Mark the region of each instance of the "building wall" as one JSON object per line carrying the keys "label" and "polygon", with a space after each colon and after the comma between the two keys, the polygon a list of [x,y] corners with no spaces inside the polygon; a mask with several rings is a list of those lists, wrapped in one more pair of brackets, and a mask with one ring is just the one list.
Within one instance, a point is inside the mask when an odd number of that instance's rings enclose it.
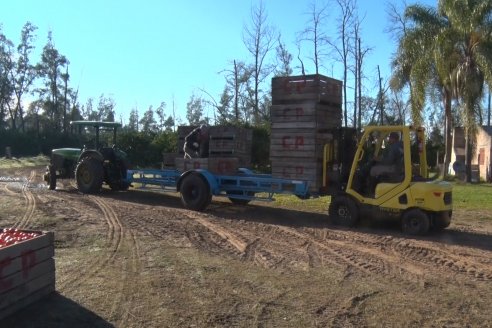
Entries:
{"label": "building wall", "polygon": [[[491,135],[492,131],[491,127],[479,127],[477,137],[477,145],[475,153],[472,159],[472,170],[476,172],[477,176],[479,175],[482,180],[490,182],[492,179],[491,157],[492,139]],[[458,127],[453,129],[453,142],[450,167],[449,170],[449,174],[459,175],[459,172],[455,172],[452,165],[457,161],[465,162],[465,141],[463,128]]]}

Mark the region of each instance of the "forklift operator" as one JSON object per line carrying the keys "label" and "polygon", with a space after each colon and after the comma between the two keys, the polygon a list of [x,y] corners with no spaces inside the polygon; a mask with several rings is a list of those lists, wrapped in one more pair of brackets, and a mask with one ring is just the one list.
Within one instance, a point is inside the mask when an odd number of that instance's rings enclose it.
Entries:
{"label": "forklift operator", "polygon": [[209,147],[209,133],[207,125],[202,125],[196,128],[185,137],[185,141],[183,149],[184,151],[184,158],[195,158],[199,157],[204,158],[208,157]]}
{"label": "forklift operator", "polygon": [[376,164],[371,168],[370,173],[370,177],[378,177],[383,176],[393,179],[400,177],[402,169],[403,150],[403,146],[401,141],[397,132],[391,132],[388,141],[389,145],[383,154],[381,159],[375,158]]}

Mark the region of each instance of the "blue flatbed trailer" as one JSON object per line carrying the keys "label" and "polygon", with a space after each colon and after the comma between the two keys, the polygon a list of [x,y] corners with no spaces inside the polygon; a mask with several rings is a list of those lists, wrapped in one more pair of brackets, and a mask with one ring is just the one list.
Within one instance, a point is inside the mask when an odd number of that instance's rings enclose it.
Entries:
{"label": "blue flatbed trailer", "polygon": [[274,200],[274,194],[290,194],[295,195],[301,198],[309,198],[309,183],[305,181],[275,178],[267,174],[257,174],[248,169],[241,168],[236,175],[222,175],[214,174],[207,170],[201,169],[190,170],[185,172],[181,172],[173,169],[159,170],[153,170],[149,169],[141,170],[127,170],[127,182],[140,184],[140,188],[155,187],[165,191],[169,191],[180,192],[183,205],[189,209],[201,211],[205,209],[210,203],[212,196],[220,196],[229,198],[233,203],[240,204],[247,204],[250,200],[270,201]]}

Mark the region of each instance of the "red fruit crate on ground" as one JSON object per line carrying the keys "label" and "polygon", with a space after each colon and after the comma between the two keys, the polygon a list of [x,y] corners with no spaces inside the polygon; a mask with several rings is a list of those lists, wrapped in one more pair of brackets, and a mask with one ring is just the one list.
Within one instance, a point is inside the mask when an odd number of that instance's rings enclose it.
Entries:
{"label": "red fruit crate on ground", "polygon": [[55,290],[55,265],[53,257],[54,255],[54,236],[53,232],[34,231],[29,230],[3,229],[0,228],[0,320],[49,294]]}

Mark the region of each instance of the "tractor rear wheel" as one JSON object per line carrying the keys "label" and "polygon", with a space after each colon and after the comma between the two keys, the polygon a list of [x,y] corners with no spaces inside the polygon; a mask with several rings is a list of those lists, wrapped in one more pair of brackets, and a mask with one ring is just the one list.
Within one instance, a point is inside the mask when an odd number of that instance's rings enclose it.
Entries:
{"label": "tractor rear wheel", "polygon": [[409,210],[403,214],[401,221],[402,232],[406,234],[413,235],[423,235],[429,232],[430,223],[429,216],[423,211],[417,208]]}
{"label": "tractor rear wheel", "polygon": [[180,190],[181,196],[181,200],[184,206],[189,209],[197,211],[202,211],[210,204],[212,196],[210,189],[206,181],[200,175],[195,173],[191,173],[183,179]]}
{"label": "tractor rear wheel", "polygon": [[84,193],[95,193],[99,192],[102,187],[103,179],[103,168],[102,164],[98,159],[91,157],[84,157],[78,164],[75,171],[77,186],[78,190]]}
{"label": "tractor rear wheel", "polygon": [[349,197],[345,196],[333,196],[328,210],[331,224],[340,225],[349,227],[353,227],[357,224],[359,217],[359,213],[357,205],[354,200]]}

